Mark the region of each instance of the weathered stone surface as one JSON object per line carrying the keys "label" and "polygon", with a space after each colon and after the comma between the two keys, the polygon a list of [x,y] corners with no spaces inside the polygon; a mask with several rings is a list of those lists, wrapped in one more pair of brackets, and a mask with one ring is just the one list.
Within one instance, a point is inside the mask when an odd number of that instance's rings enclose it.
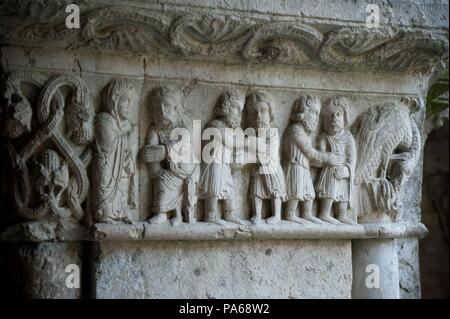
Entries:
{"label": "weathered stone surface", "polygon": [[344,240],[334,241],[273,240],[269,241],[197,242],[155,242],[142,244],[132,243],[99,243],[98,253],[95,265],[96,291],[96,298],[275,298],[350,298],[352,275],[350,241]]}
{"label": "weathered stone surface", "polygon": [[353,274],[352,297],[359,299],[398,299],[400,296],[399,275],[399,269],[396,242],[393,240],[366,240],[362,241],[358,240],[352,242]]}
{"label": "weathered stone surface", "polygon": [[[2,273],[2,276],[8,276],[8,281],[5,277],[6,282],[12,282],[22,297],[37,299],[80,299],[82,295],[81,278],[83,250],[83,244],[79,243],[32,243],[20,242],[22,243],[9,244],[8,254],[4,257],[8,259],[6,271]],[[80,269],[79,288],[70,288],[70,284],[66,286],[68,276],[74,271],[66,272],[68,265],[76,265]],[[2,294],[6,293],[2,290]]]}
{"label": "weathered stone surface", "polygon": [[[74,260],[72,247],[93,240],[99,249],[95,259],[97,297],[222,297],[282,297],[350,297],[352,259],[357,273],[354,288],[363,283],[365,264],[371,257],[383,264],[382,256],[389,257],[384,269],[391,272],[392,286],[385,286],[379,296],[355,289],[354,297],[419,297],[417,239],[427,233],[420,221],[420,209],[422,132],[425,111],[423,102],[432,72],[448,54],[448,12],[448,3],[439,1],[400,3],[373,1],[380,7],[380,28],[366,26],[367,2],[362,0],[289,2],[220,0],[156,1],[75,1],[81,8],[81,29],[68,29],[65,25],[65,6],[69,1],[23,1],[18,5],[8,0],[0,3],[0,71],[2,86],[0,129],[2,151],[7,163],[0,166],[2,175],[0,205],[11,215],[1,217],[2,241],[38,242],[22,254],[53,264],[53,253]],[[196,147],[190,142],[171,139],[170,134],[183,127],[196,144],[202,132],[215,128],[224,136],[227,128],[255,129],[239,142],[214,141],[213,157],[229,159],[242,152],[256,153],[256,162],[177,162],[178,158]],[[44,267],[42,296],[57,295],[51,283],[60,279],[49,275]],[[261,152],[248,146],[257,141],[269,142]],[[40,270],[32,265],[28,270],[38,279]],[[332,281],[343,280],[343,287],[331,286]],[[350,239],[357,245],[350,257]],[[165,262],[171,265],[173,273],[167,273]],[[87,264],[93,263],[92,257],[83,257]],[[267,134],[256,129],[275,129]],[[208,149],[205,140],[198,150]]]}

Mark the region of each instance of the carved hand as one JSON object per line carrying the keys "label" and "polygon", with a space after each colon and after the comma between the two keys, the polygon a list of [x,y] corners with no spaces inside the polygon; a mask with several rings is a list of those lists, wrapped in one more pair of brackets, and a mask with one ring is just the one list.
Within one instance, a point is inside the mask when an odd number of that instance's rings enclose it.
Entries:
{"label": "carved hand", "polygon": [[339,166],[341,167],[336,167],[334,170],[334,177],[339,180],[341,180],[349,177],[350,175],[350,173],[348,167],[344,166]]}
{"label": "carved hand", "polygon": [[344,164],[345,162],[345,158],[342,156],[331,153],[327,153],[326,160],[325,160],[327,164],[334,166],[340,166]]}
{"label": "carved hand", "polygon": [[165,146],[161,145],[156,145],[152,146],[147,146],[144,150],[144,155],[143,153],[144,161],[149,162],[160,162],[166,158],[166,151]]}

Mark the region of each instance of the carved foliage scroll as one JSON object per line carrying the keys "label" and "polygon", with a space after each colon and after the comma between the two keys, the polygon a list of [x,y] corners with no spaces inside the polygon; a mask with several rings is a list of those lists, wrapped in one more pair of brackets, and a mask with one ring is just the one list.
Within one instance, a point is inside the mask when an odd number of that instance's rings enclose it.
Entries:
{"label": "carved foliage scroll", "polygon": [[[115,51],[134,54],[156,54],[182,56],[220,61],[263,63],[277,63],[304,66],[313,66],[347,70],[402,70],[427,71],[448,52],[448,41],[445,36],[433,32],[390,28],[368,29],[363,26],[359,27],[344,28],[337,26],[331,28],[317,24],[307,24],[300,21],[270,21],[259,19],[198,12],[159,11],[123,6],[114,6],[97,8],[87,3],[82,3],[82,29],[66,29],[63,15],[59,14],[54,5],[31,11],[30,1],[21,1],[29,4],[20,6],[22,10],[16,9],[17,6],[6,1],[0,25],[1,44],[9,44],[54,46]],[[64,12],[64,3],[60,3],[60,12]]]}
{"label": "carved foliage scroll", "polygon": [[[83,218],[83,210],[81,206],[87,196],[89,181],[86,169],[91,157],[89,147],[89,143],[92,137],[92,125],[93,111],[89,102],[89,94],[86,84],[78,77],[71,75],[55,76],[46,83],[45,78],[29,72],[13,72],[6,77],[6,107],[13,116],[14,125],[2,125],[2,135],[6,137],[6,143],[16,177],[13,184],[13,193],[19,216],[29,219],[60,218],[79,220]],[[35,107],[31,107],[30,101],[21,93],[21,82],[30,82],[38,87],[40,94]],[[65,99],[61,91],[61,87],[69,87],[71,91],[69,99]],[[26,113],[21,117],[15,116],[19,112]],[[34,128],[31,127],[31,119],[36,123]],[[21,142],[14,141],[21,136]],[[8,104],[12,101],[21,102]],[[21,130],[17,128],[27,128]]]}

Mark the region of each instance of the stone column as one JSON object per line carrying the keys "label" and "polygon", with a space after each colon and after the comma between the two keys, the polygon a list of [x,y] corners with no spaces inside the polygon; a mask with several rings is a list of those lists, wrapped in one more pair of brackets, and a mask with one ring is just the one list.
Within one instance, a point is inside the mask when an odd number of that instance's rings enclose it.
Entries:
{"label": "stone column", "polygon": [[364,240],[352,240],[353,273],[352,294],[352,298],[361,299],[396,299],[400,298],[398,257],[396,244],[394,239],[368,239]]}

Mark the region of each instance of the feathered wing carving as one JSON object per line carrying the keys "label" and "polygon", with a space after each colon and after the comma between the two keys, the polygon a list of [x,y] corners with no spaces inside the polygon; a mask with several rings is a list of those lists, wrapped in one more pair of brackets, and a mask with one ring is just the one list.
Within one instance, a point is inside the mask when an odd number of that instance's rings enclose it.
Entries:
{"label": "feathered wing carving", "polygon": [[420,149],[420,134],[417,125],[411,117],[408,109],[403,103],[388,103],[375,106],[362,113],[355,122],[352,129],[355,135],[358,151],[358,160],[355,171],[356,204],[359,216],[367,216],[373,214],[386,213],[395,219],[398,212],[398,194],[405,182],[411,175],[419,157]]}

